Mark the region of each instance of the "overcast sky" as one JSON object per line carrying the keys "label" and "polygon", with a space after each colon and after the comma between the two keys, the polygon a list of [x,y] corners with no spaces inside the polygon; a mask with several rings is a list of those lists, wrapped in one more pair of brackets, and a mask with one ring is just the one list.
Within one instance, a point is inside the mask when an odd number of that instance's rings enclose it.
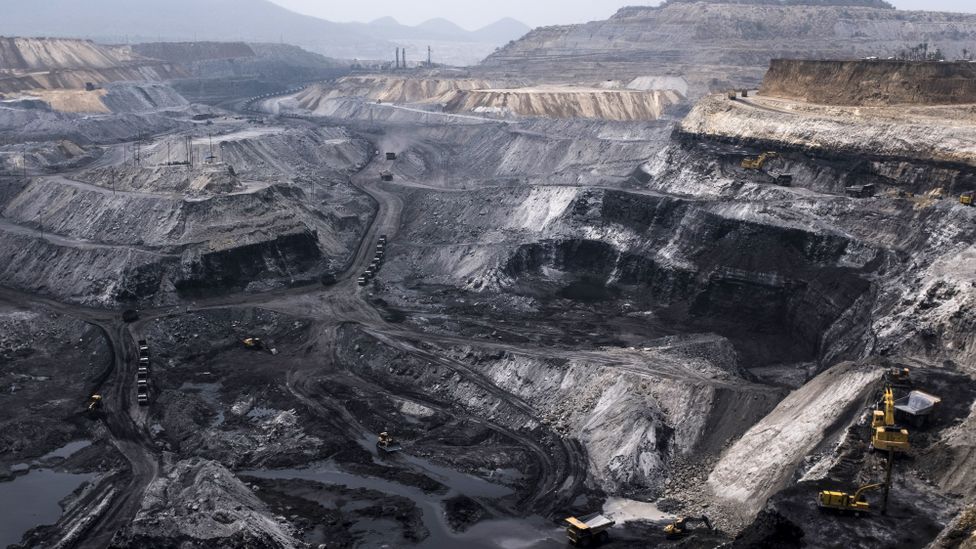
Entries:
{"label": "overcast sky", "polygon": [[[574,23],[607,18],[621,6],[634,5],[657,5],[660,1],[634,0],[627,1],[613,0],[271,0],[292,10],[334,21],[359,21],[366,22],[385,16],[392,16],[402,23],[416,24],[435,17],[443,17],[471,30],[485,25],[506,16],[518,19],[531,26]],[[900,9],[914,9],[976,12],[976,0],[889,0]]]}

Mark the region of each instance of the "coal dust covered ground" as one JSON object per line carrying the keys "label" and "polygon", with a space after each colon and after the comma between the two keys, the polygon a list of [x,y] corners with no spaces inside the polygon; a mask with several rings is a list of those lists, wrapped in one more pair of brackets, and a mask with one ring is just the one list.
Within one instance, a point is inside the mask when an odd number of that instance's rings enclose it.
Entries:
{"label": "coal dust covered ground", "polygon": [[[708,95],[693,106],[644,104],[622,85],[573,81],[585,94],[502,78],[459,78],[432,71],[331,80],[279,93],[188,99],[169,82],[112,83],[93,112],[52,107],[50,94],[17,95],[0,108],[0,427],[0,502],[5,510],[0,543],[21,547],[260,548],[564,548],[566,517],[601,513],[615,521],[606,547],[972,547],[975,487],[976,210],[957,199],[976,184],[955,107],[921,106],[909,141],[879,139],[907,124],[899,108],[810,105],[793,97]],[[852,491],[884,480],[886,455],[870,451],[870,421],[892,368],[911,372],[894,394],[923,391],[942,400],[925,421],[897,415],[910,431],[911,448],[894,459],[887,514],[881,514],[881,490],[866,493],[874,514],[860,518],[822,513],[815,504],[819,489]],[[705,515],[714,528],[696,526],[679,539],[667,539],[663,528],[675,519]],[[519,88],[522,107],[498,110],[499,93]],[[646,100],[684,101],[680,94],[648,88]],[[875,197],[848,195],[845,186],[875,184]],[[763,151],[768,162],[748,168]]]}

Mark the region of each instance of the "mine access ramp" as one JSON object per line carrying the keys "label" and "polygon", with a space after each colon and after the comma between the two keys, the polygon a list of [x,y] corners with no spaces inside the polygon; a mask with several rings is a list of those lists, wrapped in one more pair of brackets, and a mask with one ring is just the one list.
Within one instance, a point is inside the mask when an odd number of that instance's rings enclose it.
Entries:
{"label": "mine access ramp", "polygon": [[609,540],[609,534],[608,530],[615,525],[615,521],[597,513],[579,517],[569,517],[564,520],[567,525],[566,532],[570,544],[581,547],[589,547],[602,544]]}

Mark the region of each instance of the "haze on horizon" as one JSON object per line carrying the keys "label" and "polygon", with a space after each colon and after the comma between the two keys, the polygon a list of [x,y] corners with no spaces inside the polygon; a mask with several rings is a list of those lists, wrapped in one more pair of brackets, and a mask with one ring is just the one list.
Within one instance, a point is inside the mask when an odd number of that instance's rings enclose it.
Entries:
{"label": "haze on horizon", "polygon": [[[335,0],[271,0],[276,3],[297,12],[337,22],[369,22],[389,15],[404,24],[415,25],[433,18],[444,18],[472,31],[506,17],[511,17],[533,27],[550,25],[579,23],[594,20],[606,19],[621,7],[637,5],[658,5],[661,0],[599,0],[535,0],[528,2],[521,0],[494,0],[490,2],[467,0],[428,0],[418,3],[404,2],[400,0],[374,0],[370,2],[351,2]],[[908,10],[976,12],[976,4],[971,0],[887,0],[899,9]]]}

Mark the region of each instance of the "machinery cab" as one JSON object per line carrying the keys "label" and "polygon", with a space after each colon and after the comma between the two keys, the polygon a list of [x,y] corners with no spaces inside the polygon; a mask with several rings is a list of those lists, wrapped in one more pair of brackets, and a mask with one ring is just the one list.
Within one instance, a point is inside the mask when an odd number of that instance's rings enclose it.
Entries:
{"label": "machinery cab", "polygon": [[567,537],[570,544],[579,547],[595,547],[607,542],[610,536],[608,531],[616,522],[600,514],[592,514],[581,517],[569,517],[565,519]]}
{"label": "machinery cab", "polygon": [[969,191],[962,194],[959,199],[961,204],[969,206],[973,206],[976,205],[976,191]]}

